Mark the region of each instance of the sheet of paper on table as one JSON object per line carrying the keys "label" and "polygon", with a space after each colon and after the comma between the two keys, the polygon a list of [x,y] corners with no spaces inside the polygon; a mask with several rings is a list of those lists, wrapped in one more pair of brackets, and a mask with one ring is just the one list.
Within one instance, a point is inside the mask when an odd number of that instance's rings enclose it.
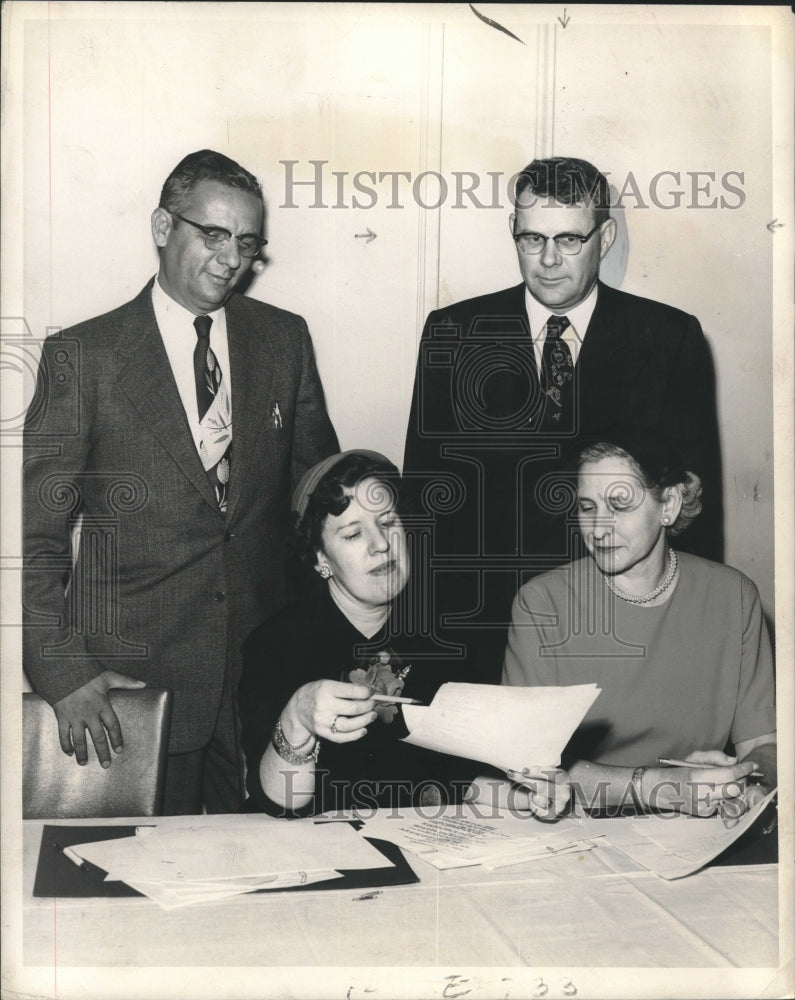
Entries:
{"label": "sheet of paper on table", "polygon": [[435,810],[433,816],[423,815],[422,810],[408,811],[403,818],[384,810],[364,819],[366,835],[390,841],[440,869],[480,865],[491,870],[505,866],[549,859],[567,853],[581,853],[596,848],[613,848],[644,869],[666,879],[680,878],[699,870],[720,854],[752,825],[774,796],[774,791],[734,827],[726,828],[720,817],[698,818],[673,813],[635,817],[594,818],[586,816],[572,816],[548,824],[535,819],[531,813],[505,810],[498,813],[481,805],[458,804]]}
{"label": "sheet of paper on table", "polygon": [[735,827],[727,828],[719,816],[697,817],[671,813],[627,818],[584,818],[580,820],[584,837],[593,838],[601,832],[607,842],[645,868],[666,879],[678,879],[699,870],[719,855],[745,832],[756,820],[776,794],[775,789],[752,810],[744,815]]}
{"label": "sheet of paper on table", "polygon": [[75,845],[71,848],[77,855],[107,872],[107,880],[122,881],[168,908],[217,899],[261,889],[274,889],[337,878],[341,869],[376,869],[384,866],[384,856],[347,824],[316,825],[311,819],[269,823],[265,826],[238,823],[231,816],[228,824],[203,825],[199,818],[194,825],[170,829],[154,826],[138,827],[137,836]]}
{"label": "sheet of paper on table", "polygon": [[600,692],[595,684],[541,687],[514,687],[458,683],[446,683],[441,686],[429,707],[403,705],[403,717],[410,732],[404,741],[437,751],[486,762],[504,770],[521,770],[529,765],[558,767],[563,749]]}
{"label": "sheet of paper on table", "polygon": [[563,853],[591,850],[593,843],[584,837],[578,821],[564,819],[552,824],[542,823],[530,813],[497,812],[488,808],[465,804],[448,806],[426,818],[420,813],[409,812],[401,819],[384,810],[365,820],[366,835],[390,841],[440,869],[480,865],[490,870],[531,861],[544,860]]}

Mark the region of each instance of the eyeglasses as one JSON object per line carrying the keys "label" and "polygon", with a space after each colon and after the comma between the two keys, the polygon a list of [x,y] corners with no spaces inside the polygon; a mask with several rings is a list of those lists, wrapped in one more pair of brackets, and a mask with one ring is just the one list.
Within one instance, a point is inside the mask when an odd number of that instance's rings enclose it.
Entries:
{"label": "eyeglasses", "polygon": [[512,235],[514,240],[523,254],[530,255],[538,255],[545,249],[547,241],[551,239],[560,253],[566,255],[576,255],[580,253],[583,246],[603,224],[599,223],[586,235],[572,233],[563,233],[548,237],[542,234],[534,232],[526,232]]}
{"label": "eyeglasses", "polygon": [[248,234],[236,237],[225,228],[205,226],[184,217],[178,213],[172,212],[175,217],[199,230],[203,234],[205,246],[211,250],[219,250],[226,246],[232,238],[236,239],[240,255],[247,258],[253,258],[257,256],[268,241],[252,234]]}

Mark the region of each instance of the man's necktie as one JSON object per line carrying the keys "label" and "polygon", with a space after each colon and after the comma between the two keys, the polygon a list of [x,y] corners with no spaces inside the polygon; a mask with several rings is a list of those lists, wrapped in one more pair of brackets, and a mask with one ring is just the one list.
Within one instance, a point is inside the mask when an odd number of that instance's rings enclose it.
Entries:
{"label": "man's necktie", "polygon": [[546,335],[542,354],[543,390],[549,401],[546,412],[555,421],[559,421],[566,402],[569,387],[574,375],[574,364],[568,344],[560,338],[569,325],[568,317],[551,315],[546,323]]}
{"label": "man's necktie", "polygon": [[210,328],[213,320],[208,316],[197,316],[193,322],[198,336],[193,358],[198,411],[202,433],[199,451],[204,468],[214,488],[220,509],[225,512],[227,507],[227,491],[232,453],[232,428],[229,396],[223,381],[223,374],[210,345]]}

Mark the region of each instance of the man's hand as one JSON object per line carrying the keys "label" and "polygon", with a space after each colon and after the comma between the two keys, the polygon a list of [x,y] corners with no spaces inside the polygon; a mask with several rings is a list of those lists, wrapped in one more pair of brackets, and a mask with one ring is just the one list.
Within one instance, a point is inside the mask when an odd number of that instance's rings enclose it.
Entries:
{"label": "man's hand", "polygon": [[88,759],[87,752],[86,728],[90,733],[101,766],[107,769],[111,764],[111,756],[108,743],[108,736],[115,752],[119,753],[124,748],[120,724],[108,698],[108,691],[112,688],[138,689],[146,686],[145,682],[107,670],[53,705],[58,724],[60,744],[64,752],[70,756],[74,753],[78,764],[85,765]]}

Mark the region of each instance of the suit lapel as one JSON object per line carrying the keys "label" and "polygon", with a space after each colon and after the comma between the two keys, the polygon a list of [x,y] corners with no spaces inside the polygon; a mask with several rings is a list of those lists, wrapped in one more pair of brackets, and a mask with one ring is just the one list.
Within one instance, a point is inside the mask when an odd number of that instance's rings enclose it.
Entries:
{"label": "suit lapel", "polygon": [[170,363],[158,329],[151,301],[151,281],[141,294],[132,302],[117,344],[116,352],[122,363],[117,376],[118,384],[162,446],[187,478],[221,517],[214,491],[204,470],[193,440]]}
{"label": "suit lapel", "polygon": [[231,372],[232,397],[233,453],[229,490],[227,518],[231,521],[241,496],[252,458],[264,433],[269,429],[274,403],[271,399],[276,361],[264,331],[251,331],[240,298],[235,295],[226,306],[227,332]]}

